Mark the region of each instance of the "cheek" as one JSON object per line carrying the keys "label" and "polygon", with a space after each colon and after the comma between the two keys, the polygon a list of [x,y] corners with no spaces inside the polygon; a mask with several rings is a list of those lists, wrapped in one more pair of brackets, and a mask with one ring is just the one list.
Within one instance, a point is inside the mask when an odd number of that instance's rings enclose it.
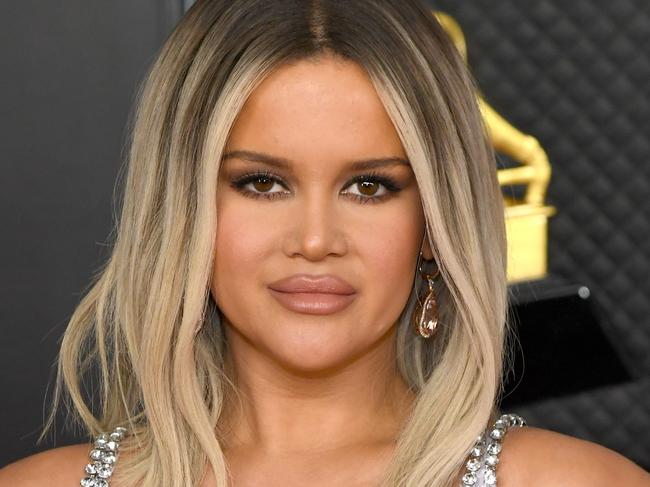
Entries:
{"label": "cheek", "polygon": [[268,258],[273,243],[277,236],[272,233],[272,229],[268,224],[268,219],[263,219],[235,204],[224,201],[218,211],[215,247],[215,258],[212,274],[212,280],[211,287],[213,296],[219,305],[231,302],[243,306],[248,296],[255,291],[254,286],[260,285],[264,268],[264,263]]}
{"label": "cheek", "polygon": [[[420,239],[424,223],[417,218],[406,218],[402,217],[391,220],[391,224],[378,224],[373,227],[370,236],[360,240],[360,251],[364,260],[364,283],[368,291],[372,293],[374,302],[384,303],[383,310],[387,315],[393,316],[399,313],[408,300],[412,285],[417,258],[421,243]],[[386,306],[391,307],[391,312],[387,311]],[[379,310],[383,306],[375,306]]]}
{"label": "cheek", "polygon": [[399,200],[377,213],[374,218],[367,219],[366,224],[361,226],[355,238],[356,243],[368,260],[365,267],[370,276],[385,275],[392,278],[405,278],[413,272],[422,241],[424,226],[424,217],[417,192],[410,188],[403,192]]}

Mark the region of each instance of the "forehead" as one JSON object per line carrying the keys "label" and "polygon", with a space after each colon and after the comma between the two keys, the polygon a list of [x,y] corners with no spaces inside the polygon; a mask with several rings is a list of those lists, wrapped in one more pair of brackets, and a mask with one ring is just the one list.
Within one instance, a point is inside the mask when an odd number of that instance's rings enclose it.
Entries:
{"label": "forehead", "polygon": [[406,157],[398,135],[369,77],[363,68],[353,62],[334,58],[324,58],[317,61],[308,60],[281,66],[258,85],[244,105],[232,129],[228,142],[228,148],[266,151],[284,156],[289,159],[319,162],[360,158],[390,156]]}

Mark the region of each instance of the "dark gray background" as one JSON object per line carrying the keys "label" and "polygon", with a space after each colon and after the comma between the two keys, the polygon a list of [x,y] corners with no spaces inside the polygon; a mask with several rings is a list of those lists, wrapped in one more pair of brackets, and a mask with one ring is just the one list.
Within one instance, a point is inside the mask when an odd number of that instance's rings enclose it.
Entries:
{"label": "dark gray background", "polygon": [[[631,382],[530,405],[517,411],[533,424],[600,442],[650,467],[650,317],[650,213],[649,106],[648,102],[650,3],[645,0],[516,1],[431,1],[431,5],[455,16],[466,33],[472,68],[489,102],[518,128],[537,137],[547,152],[554,170],[547,200],[559,210],[550,222],[549,267],[552,273],[586,283],[605,311],[605,331],[635,380]],[[53,362],[60,337],[93,272],[107,258],[114,186],[122,161],[128,118],[137,84],[183,10],[184,1],[69,0],[64,2],[25,1],[0,3],[0,61],[2,68],[0,99],[2,234],[0,241],[0,414],[3,419],[0,466],[38,450],[84,440],[73,432],[64,430],[59,420],[57,439],[37,447],[34,443],[42,421],[48,381],[53,380]]]}
{"label": "dark gray background", "polygon": [[[22,0],[0,2],[0,78],[1,198],[2,237],[0,241],[0,415],[3,419],[0,465],[37,450],[34,444],[43,416],[46,385],[54,376],[52,367],[61,334],[90,277],[108,255],[107,242],[112,223],[112,194],[122,159],[128,116],[138,83],[162,43],[182,13],[181,1],[141,0],[67,0],[61,2]],[[56,446],[73,441],[70,433],[57,437]]]}

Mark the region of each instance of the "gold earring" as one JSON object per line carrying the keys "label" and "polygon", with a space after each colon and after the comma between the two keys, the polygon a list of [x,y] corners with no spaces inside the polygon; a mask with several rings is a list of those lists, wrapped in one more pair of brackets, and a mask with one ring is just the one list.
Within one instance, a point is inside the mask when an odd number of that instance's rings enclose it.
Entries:
{"label": "gold earring", "polygon": [[[418,296],[418,307],[414,314],[415,332],[425,339],[432,337],[435,333],[439,323],[438,314],[438,306],[435,298],[435,294],[433,289],[434,279],[441,272],[438,267],[434,274],[429,274],[422,271],[421,265],[418,265],[418,269],[422,277],[428,284],[429,292],[422,304]],[[421,251],[417,262],[420,262],[422,255]]]}

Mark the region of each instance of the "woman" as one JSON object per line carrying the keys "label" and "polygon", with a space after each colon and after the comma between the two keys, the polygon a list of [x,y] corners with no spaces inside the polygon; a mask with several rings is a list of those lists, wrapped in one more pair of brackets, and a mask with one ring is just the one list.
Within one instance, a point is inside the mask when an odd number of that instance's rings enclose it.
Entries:
{"label": "woman", "polygon": [[[113,436],[98,438],[85,474],[82,470],[91,449],[88,443],[54,449],[16,462],[0,471],[0,485],[73,485],[86,476],[81,485],[142,486],[447,486],[456,485],[553,486],[649,485],[649,476],[634,463],[599,445],[526,425],[523,418],[498,412],[507,320],[506,251],[503,209],[493,154],[474,98],[475,86],[463,62],[427,7],[415,0],[296,1],[245,0],[208,0],[195,3],[168,39],[140,92],[122,209],[112,256],[70,320],[61,348],[55,410],[62,385],[90,436],[105,431]],[[93,360],[100,366],[102,409],[96,417],[84,401],[80,384],[86,365]]]}

